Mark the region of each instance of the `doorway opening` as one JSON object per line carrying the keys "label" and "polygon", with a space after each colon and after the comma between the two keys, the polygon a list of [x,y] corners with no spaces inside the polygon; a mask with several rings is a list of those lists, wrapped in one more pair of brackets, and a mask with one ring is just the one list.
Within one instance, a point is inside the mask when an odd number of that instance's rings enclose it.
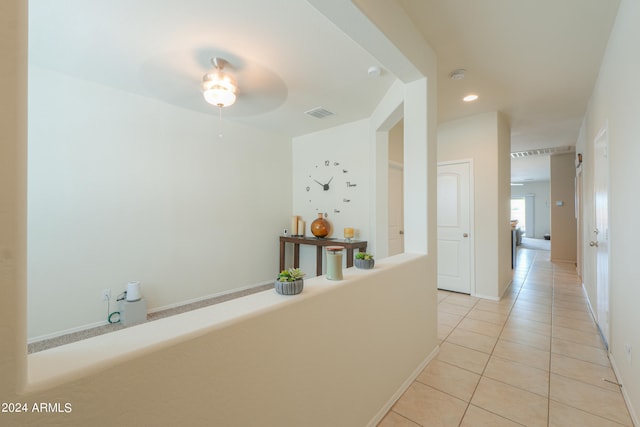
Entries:
{"label": "doorway opening", "polygon": [[520,198],[511,198],[511,221],[516,224],[516,229],[519,235],[519,238],[526,235],[526,205],[525,198],[524,197]]}
{"label": "doorway opening", "polygon": [[404,253],[404,120],[401,120],[390,129],[388,136],[388,156],[389,160],[388,177],[388,256]]}

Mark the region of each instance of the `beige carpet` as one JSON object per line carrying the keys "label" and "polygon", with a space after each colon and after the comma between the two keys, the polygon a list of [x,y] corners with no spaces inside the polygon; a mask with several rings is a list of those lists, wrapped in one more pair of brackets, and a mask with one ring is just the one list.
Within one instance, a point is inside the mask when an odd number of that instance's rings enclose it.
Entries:
{"label": "beige carpet", "polygon": [[519,246],[522,248],[538,250],[550,251],[550,240],[538,239],[523,237],[522,240],[522,244]]}
{"label": "beige carpet", "polygon": [[[111,332],[125,328],[125,326],[119,323],[114,323],[101,326],[80,331],[45,340],[35,342],[28,344],[28,353],[33,353],[56,347]],[[252,288],[192,303],[169,309],[147,314],[147,321],[152,321],[204,307],[216,304],[273,288],[274,284],[267,284]]]}

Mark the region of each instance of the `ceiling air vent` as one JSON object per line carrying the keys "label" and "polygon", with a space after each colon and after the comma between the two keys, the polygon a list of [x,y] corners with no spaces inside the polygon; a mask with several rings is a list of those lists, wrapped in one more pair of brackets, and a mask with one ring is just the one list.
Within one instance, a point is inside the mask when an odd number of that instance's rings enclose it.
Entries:
{"label": "ceiling air vent", "polygon": [[336,114],[332,112],[323,107],[317,107],[312,109],[305,112],[305,114],[309,115],[316,118],[320,119]]}
{"label": "ceiling air vent", "polygon": [[569,153],[574,151],[576,147],[570,146],[566,146],[564,147],[555,147],[535,149],[523,151],[515,152],[511,152],[511,158],[521,158],[528,157],[549,155],[561,153]]}

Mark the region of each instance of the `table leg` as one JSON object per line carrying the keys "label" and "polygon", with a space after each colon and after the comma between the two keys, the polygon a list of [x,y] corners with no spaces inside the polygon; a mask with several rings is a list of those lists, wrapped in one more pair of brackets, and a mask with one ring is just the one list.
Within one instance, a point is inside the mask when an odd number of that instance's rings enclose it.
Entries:
{"label": "table leg", "polygon": [[285,259],[285,243],[284,241],[280,241],[280,252],[279,269],[278,273],[280,273],[283,269],[284,271]]}
{"label": "table leg", "polygon": [[346,264],[347,268],[352,267],[354,262],[353,258],[354,254],[353,248],[347,248],[347,255]]}
{"label": "table leg", "polygon": [[300,246],[298,243],[294,243],[294,268],[299,268],[300,264],[300,259],[299,261],[300,255]]}
{"label": "table leg", "polygon": [[317,276],[321,276],[322,274],[322,246],[317,246],[316,266],[316,270]]}

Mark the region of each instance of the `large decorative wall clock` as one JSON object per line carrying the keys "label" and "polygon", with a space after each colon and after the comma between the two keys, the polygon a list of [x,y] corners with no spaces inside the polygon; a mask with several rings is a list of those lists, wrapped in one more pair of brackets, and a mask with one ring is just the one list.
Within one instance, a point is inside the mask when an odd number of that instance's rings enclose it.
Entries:
{"label": "large decorative wall clock", "polygon": [[324,213],[325,218],[334,215],[338,215],[349,208],[354,194],[354,188],[358,186],[351,178],[348,169],[338,161],[330,160],[322,160],[312,165],[307,174],[307,179],[305,185],[305,193],[307,197],[309,205],[318,213]]}

